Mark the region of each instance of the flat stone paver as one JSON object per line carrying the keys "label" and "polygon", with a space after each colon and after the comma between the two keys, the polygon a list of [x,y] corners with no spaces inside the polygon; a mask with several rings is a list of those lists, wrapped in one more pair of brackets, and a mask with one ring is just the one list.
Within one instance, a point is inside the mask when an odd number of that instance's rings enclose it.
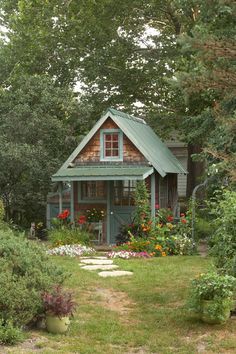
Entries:
{"label": "flat stone paver", "polygon": [[106,277],[113,277],[124,276],[128,276],[133,275],[133,272],[127,271],[122,271],[118,270],[116,271],[103,271],[98,273],[98,275],[105,278]]}
{"label": "flat stone paver", "polygon": [[85,265],[81,266],[82,269],[91,270],[108,270],[117,269],[118,267],[117,265],[109,264],[107,265]]}
{"label": "flat stone paver", "polygon": [[90,258],[92,259],[81,259],[81,263],[85,264],[98,265],[106,265],[113,264],[113,261],[112,260],[104,259],[94,259]]}
{"label": "flat stone paver", "polygon": [[95,256],[93,257],[89,256],[91,257],[86,256],[88,257],[83,256],[85,257],[80,257],[81,261],[83,259],[107,259],[107,257],[105,256]]}

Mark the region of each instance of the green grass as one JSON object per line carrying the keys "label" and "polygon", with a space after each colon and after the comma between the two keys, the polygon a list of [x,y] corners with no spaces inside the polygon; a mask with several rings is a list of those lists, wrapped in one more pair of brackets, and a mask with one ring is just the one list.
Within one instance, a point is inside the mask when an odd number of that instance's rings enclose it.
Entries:
{"label": "green grass", "polygon": [[[49,335],[45,331],[31,332],[32,337],[36,340],[34,345],[40,353],[89,353],[93,354],[100,353],[114,354],[127,353],[179,353],[194,354],[200,351],[208,353],[236,353],[236,340],[235,336],[236,320],[229,320],[227,324],[210,326],[192,318],[184,306],[186,301],[190,280],[197,274],[202,272],[211,267],[210,259],[194,256],[188,257],[167,257],[144,260],[115,260],[122,270],[130,270],[134,272],[133,277],[109,278],[105,279],[98,277],[97,273],[80,269],[78,259],[55,258],[55,263],[61,265],[72,274],[65,285],[74,291],[79,307],[67,334],[63,335]],[[26,348],[22,345],[7,351],[13,353],[33,353],[30,348]]]}

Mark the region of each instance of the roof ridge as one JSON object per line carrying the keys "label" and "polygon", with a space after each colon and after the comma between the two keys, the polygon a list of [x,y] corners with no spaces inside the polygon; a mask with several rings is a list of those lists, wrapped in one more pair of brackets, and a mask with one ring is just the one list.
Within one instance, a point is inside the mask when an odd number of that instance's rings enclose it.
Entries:
{"label": "roof ridge", "polygon": [[117,115],[123,118],[129,119],[136,122],[147,125],[146,121],[144,119],[137,117],[134,116],[124,112],[116,110],[117,109],[111,108],[109,108],[106,110],[115,115]]}

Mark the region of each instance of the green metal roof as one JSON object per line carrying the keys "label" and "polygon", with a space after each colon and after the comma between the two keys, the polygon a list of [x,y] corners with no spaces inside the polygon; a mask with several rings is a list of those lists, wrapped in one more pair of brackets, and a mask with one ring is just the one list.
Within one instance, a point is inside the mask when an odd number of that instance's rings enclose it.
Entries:
{"label": "green metal roof", "polygon": [[163,177],[168,173],[175,173],[186,174],[187,172],[181,164],[173,154],[155,133],[146,123],[144,120],[119,111],[109,108],[106,112],[94,126],[87,135],[64,163],[58,172],[62,169],[63,170],[67,169],[80,152],[87,144],[93,136],[107,119],[110,117],[118,126],[144,156],[148,161],[157,171]]}
{"label": "green metal roof", "polygon": [[140,151],[148,160],[160,174],[163,178],[167,173],[187,173],[185,169],[173,154],[155,133],[146,123],[144,120],[125,114],[114,109],[109,109],[112,115],[113,120]]}
{"label": "green metal roof", "polygon": [[95,180],[142,180],[149,176],[154,171],[152,167],[144,166],[124,166],[120,165],[110,166],[102,166],[83,166],[72,168],[60,169],[57,173],[52,176],[52,181],[56,182],[57,181],[72,181]]}

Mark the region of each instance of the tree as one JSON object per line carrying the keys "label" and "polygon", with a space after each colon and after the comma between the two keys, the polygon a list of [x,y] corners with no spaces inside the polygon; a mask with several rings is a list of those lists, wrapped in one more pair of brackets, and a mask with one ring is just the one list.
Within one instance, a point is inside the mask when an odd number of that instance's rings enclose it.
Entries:
{"label": "tree", "polygon": [[[202,1],[198,22],[192,32],[192,36],[182,36],[181,43],[185,51],[191,52],[191,58],[188,62],[188,71],[181,71],[178,77],[178,81],[179,87],[184,90],[188,106],[188,113],[184,122],[186,135],[188,140],[194,142],[198,141],[204,146],[203,155],[208,161],[210,167],[209,172],[219,176],[219,183],[222,183],[222,178],[228,176],[234,184],[236,180],[236,117],[235,113],[236,109],[236,86],[235,82],[236,76],[235,58],[236,52],[235,38],[236,32],[236,6],[234,0],[214,0],[209,7],[209,2]],[[195,102],[201,102],[197,107]]]}
{"label": "tree", "polygon": [[[183,5],[177,0],[150,0],[146,2],[142,0],[135,0],[126,2],[122,0],[110,0],[62,1],[54,0],[47,2],[40,0],[34,1],[22,0],[18,2],[6,0],[1,1],[3,23],[10,28],[9,36],[10,42],[5,45],[4,50],[9,52],[9,71],[16,70],[30,74],[38,74],[45,73],[56,78],[57,85],[74,84],[77,79],[82,82],[84,92],[83,99],[92,109],[92,113],[100,114],[107,106],[118,106],[126,109],[131,113],[137,112],[147,117],[155,128],[162,134],[168,130],[159,127],[165,125],[169,128],[176,126],[175,106],[179,100],[179,93],[170,88],[167,78],[171,78],[176,67],[176,57],[179,53],[179,49],[176,44],[176,38],[180,33],[188,31],[193,25],[195,14],[195,1],[185,1]],[[152,27],[152,32],[148,31]]]}
{"label": "tree", "polygon": [[[5,204],[7,217],[21,223],[29,225],[29,221],[44,219],[46,201],[46,197],[51,185],[50,178],[70,152],[76,145],[76,138],[73,131],[74,127],[73,121],[78,109],[78,105],[72,93],[65,89],[55,87],[51,79],[46,76],[32,75],[34,76],[22,75],[8,80],[8,87],[1,89],[0,94],[0,192]],[[83,131],[83,125],[80,130]]]}

